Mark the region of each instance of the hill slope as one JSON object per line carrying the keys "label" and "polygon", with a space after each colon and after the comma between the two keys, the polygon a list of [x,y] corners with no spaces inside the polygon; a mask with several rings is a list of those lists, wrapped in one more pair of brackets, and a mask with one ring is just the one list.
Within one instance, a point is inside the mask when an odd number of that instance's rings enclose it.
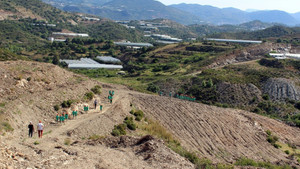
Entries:
{"label": "hill slope", "polygon": [[[131,168],[193,168],[193,165],[164,146],[161,141],[149,138],[142,141],[137,137],[117,137],[113,138],[109,135],[114,126],[121,123],[126,116],[130,116],[129,112],[133,106],[144,111],[147,117],[158,121],[176,137],[180,140],[183,146],[187,148],[192,152],[199,151],[199,156],[209,158],[215,162],[233,162],[239,158],[245,156],[252,159],[283,163],[296,164],[282,151],[277,149],[267,142],[265,130],[270,130],[279,137],[280,142],[290,142],[299,147],[300,130],[271,119],[239,110],[218,108],[196,103],[144,94],[128,90],[126,87],[116,85],[102,84],[98,82],[69,72],[53,65],[33,62],[0,62],[0,76],[5,77],[5,81],[0,81],[0,103],[6,103],[0,107],[2,120],[9,122],[15,131],[0,135],[1,140],[0,145],[4,147],[0,152],[0,166],[11,166],[16,168],[25,167],[47,167],[51,168],[60,167],[72,168],[77,167]],[[79,115],[76,119],[68,120],[65,125],[54,123],[56,112],[52,107],[69,99],[77,100],[72,105],[79,108]],[[103,111],[92,109],[93,101],[84,102],[81,97],[96,84],[102,85],[102,94],[95,96],[104,107]],[[27,138],[27,122],[32,120],[35,124],[38,119],[42,119],[45,126],[45,134],[42,139],[32,138]],[[115,90],[113,105],[107,102],[107,96],[108,90]],[[90,104],[89,113],[83,112],[83,104]],[[97,136],[104,136],[104,138],[92,139]],[[31,76],[31,81],[24,80]],[[70,112],[70,108],[63,109]],[[134,136],[134,131],[129,133]]]}
{"label": "hill slope", "polygon": [[0,17],[1,20],[6,19],[28,18],[30,18],[40,20],[44,20],[50,22],[65,22],[70,21],[75,18],[71,16],[71,15],[64,12],[47,4],[46,4],[39,0],[28,0],[24,1],[20,0],[16,0],[12,1],[1,1],[0,4],[0,13],[2,17]]}

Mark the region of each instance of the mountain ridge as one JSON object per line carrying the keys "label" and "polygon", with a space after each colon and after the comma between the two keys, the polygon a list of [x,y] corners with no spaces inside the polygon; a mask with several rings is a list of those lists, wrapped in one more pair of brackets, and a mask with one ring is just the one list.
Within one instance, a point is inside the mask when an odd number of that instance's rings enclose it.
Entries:
{"label": "mountain ridge", "polygon": [[239,24],[255,20],[259,20],[263,22],[272,23],[279,23],[289,25],[295,25],[299,23],[300,21],[298,16],[300,15],[299,13],[294,14],[290,14],[286,12],[278,10],[260,10],[251,12],[243,11],[239,9],[230,7],[228,8],[219,8],[207,5],[180,3],[182,4],[170,5],[170,6],[190,13],[200,17],[202,18],[206,18],[206,22],[211,22],[218,25],[223,24]]}

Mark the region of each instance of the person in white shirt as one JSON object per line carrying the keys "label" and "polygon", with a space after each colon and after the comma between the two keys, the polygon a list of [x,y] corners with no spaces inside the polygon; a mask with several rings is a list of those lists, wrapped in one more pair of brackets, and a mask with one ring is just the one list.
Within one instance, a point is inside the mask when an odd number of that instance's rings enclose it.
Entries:
{"label": "person in white shirt", "polygon": [[40,119],[39,122],[37,126],[38,134],[39,138],[42,138],[43,130],[44,130],[44,126],[42,122],[41,121]]}

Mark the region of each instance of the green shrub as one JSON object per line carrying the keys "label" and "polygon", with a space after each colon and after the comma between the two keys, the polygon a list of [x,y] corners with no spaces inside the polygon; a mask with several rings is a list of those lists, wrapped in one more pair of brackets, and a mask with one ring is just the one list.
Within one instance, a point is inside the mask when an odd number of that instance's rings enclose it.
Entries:
{"label": "green shrub", "polygon": [[32,144],[36,145],[41,144],[37,141],[36,141]]}
{"label": "green shrub", "polygon": [[283,151],[288,155],[290,154],[290,151],[288,150]]}
{"label": "green shrub", "polygon": [[57,111],[61,108],[60,107],[59,105],[55,105],[54,108],[55,111]]}
{"label": "green shrub", "polygon": [[144,117],[144,114],[142,110],[139,110],[134,112],[134,116],[137,116]]}
{"label": "green shrub", "polygon": [[66,101],[62,101],[64,102],[60,105],[64,108],[70,108],[74,101],[72,100],[68,100]]}
{"label": "green shrub", "polygon": [[141,121],[142,119],[142,117],[140,116],[136,116],[135,120],[137,121]]}
{"label": "green shrub", "polygon": [[267,130],[266,132],[268,136],[272,136],[270,135],[272,134],[270,130]]}
{"label": "green shrub", "polygon": [[29,77],[26,79],[28,82],[31,81],[32,78],[30,77]]}
{"label": "green shrub", "polygon": [[270,98],[268,94],[265,94],[261,97],[265,100],[270,100]]}
{"label": "green shrub", "polygon": [[92,92],[87,92],[86,94],[85,92],[84,98],[87,100],[92,100],[94,97],[94,93]]}
{"label": "green shrub", "polygon": [[126,125],[127,124],[118,124],[120,125],[115,125],[113,131],[112,129],[112,133],[110,133],[114,136],[126,135],[126,129],[125,131]]}
{"label": "green shrub", "polygon": [[158,86],[152,83],[148,84],[147,90],[154,93],[157,93],[160,89]]}
{"label": "green shrub", "polygon": [[99,94],[97,95],[101,94],[101,86],[97,85],[95,86],[90,90],[95,94]]}
{"label": "green shrub", "polygon": [[283,147],[281,146],[279,146],[281,145],[274,143],[276,144],[271,144],[276,148],[278,149]]}
{"label": "green shrub", "polygon": [[126,117],[124,120],[124,124],[126,124],[127,128],[131,130],[136,130],[136,124],[134,122],[132,117]]}

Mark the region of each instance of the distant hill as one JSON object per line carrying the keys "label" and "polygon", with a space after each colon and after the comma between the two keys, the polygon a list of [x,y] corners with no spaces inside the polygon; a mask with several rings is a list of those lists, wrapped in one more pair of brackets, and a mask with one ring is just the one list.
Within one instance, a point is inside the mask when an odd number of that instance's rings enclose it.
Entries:
{"label": "distant hill", "polygon": [[193,14],[199,16],[204,19],[204,21],[214,24],[237,24],[249,21],[249,20],[246,13],[240,10],[233,8],[228,8],[222,9],[215,7],[206,5],[192,4],[186,4],[182,3],[184,4],[172,5],[170,6]]}
{"label": "distant hill", "polygon": [[292,16],[300,22],[300,12],[292,14]]}
{"label": "distant hill", "polygon": [[220,38],[243,39],[247,39],[260,40],[267,38],[277,38],[285,36],[289,36],[296,35],[300,33],[300,28],[293,28],[277,25],[263,30],[248,32],[242,31],[244,32],[228,33],[222,33],[211,35],[210,34],[209,37]]}
{"label": "distant hill", "polygon": [[295,25],[300,22],[298,21],[294,18],[294,17],[287,13],[282,11],[276,10],[273,10],[269,11],[258,11],[249,13],[248,16],[249,16],[251,20],[259,20],[263,22],[274,23],[280,23],[288,25]]}
{"label": "distant hill", "polygon": [[67,11],[87,13],[115,20],[137,20],[154,19],[161,18],[170,19],[174,21],[178,22],[182,24],[190,24],[201,23],[201,18],[181,10],[172,7],[166,6],[158,1],[152,0],[111,0],[106,3],[102,1],[98,4],[93,4],[94,0],[86,0],[85,3],[81,3],[81,1],[75,0],[65,0],[62,4],[62,0],[45,0],[45,2],[49,3],[55,6]]}
{"label": "distant hill", "polygon": [[[234,8],[218,8],[210,6],[205,6],[197,4],[187,4],[181,3],[183,4],[172,5],[170,6],[187,12],[189,12],[197,16],[204,19],[204,21],[219,25],[222,24],[239,24],[255,20],[259,20],[263,22],[274,23],[279,23],[289,25],[295,25],[299,23],[300,21],[299,21],[292,16],[292,15],[285,12],[276,10],[266,11],[260,11],[248,12],[244,11]],[[294,16],[300,16],[296,14],[295,14]]]}

